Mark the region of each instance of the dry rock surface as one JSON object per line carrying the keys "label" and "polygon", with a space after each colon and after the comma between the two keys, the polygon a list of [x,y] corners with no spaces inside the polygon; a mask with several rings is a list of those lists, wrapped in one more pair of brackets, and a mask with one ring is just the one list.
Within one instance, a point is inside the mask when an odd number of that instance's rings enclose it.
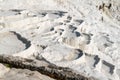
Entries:
{"label": "dry rock surface", "polygon": [[[2,54],[13,56],[18,56],[24,58],[32,59],[36,60],[36,57],[40,61],[41,57],[43,57],[49,62],[58,66],[71,68],[73,70],[77,72],[75,73],[82,74],[88,77],[93,77],[97,80],[120,80],[120,34],[120,0],[73,0],[18,0],[0,0],[0,54]],[[8,68],[1,64],[0,65],[0,79],[7,80],[17,80],[23,80],[22,76],[26,80],[38,80],[36,79],[51,80],[49,79],[45,79],[49,77],[36,72],[32,72],[28,70]],[[17,76],[14,75],[17,74]],[[40,63],[35,63],[38,64]]]}
{"label": "dry rock surface", "polygon": [[1,79],[0,77],[0,80],[55,80],[47,76],[41,74],[36,71],[31,71],[27,69],[17,69],[13,68],[9,70],[9,71],[4,74],[4,77],[3,75]]}

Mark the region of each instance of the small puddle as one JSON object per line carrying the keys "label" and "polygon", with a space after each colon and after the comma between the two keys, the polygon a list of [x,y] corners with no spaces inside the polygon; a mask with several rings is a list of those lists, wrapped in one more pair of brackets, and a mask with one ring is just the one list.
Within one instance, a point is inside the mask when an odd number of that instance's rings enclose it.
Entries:
{"label": "small puddle", "polygon": [[0,33],[0,54],[11,54],[18,53],[22,51],[23,51],[31,46],[31,45],[30,41],[29,41],[23,37],[19,34],[15,32],[11,31],[12,32],[8,32]]}

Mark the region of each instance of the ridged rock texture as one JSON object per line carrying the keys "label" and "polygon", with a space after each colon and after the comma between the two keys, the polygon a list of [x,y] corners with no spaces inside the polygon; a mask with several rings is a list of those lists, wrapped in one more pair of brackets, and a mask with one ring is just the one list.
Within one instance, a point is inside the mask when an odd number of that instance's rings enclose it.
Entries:
{"label": "ridged rock texture", "polygon": [[[66,67],[70,69],[76,73],[74,74],[81,74],[89,78],[93,78],[96,80],[120,80],[120,34],[120,0],[0,0],[0,55],[12,56],[13,58],[17,56],[20,58],[27,59],[37,60],[39,66],[40,59],[42,57],[48,62],[57,66]],[[0,63],[0,79],[4,79],[8,80],[10,75],[15,76],[11,73],[19,74],[18,75],[21,76],[25,74],[24,69],[18,69],[14,67],[15,69],[7,67]],[[48,78],[48,76],[39,74],[41,73],[35,72],[35,74],[32,78],[38,74],[38,77],[43,76]],[[27,74],[32,72],[30,68]],[[29,80],[27,76],[23,78]],[[34,80],[39,79],[37,76]],[[20,75],[18,71],[22,72]],[[53,74],[51,71],[49,75]],[[43,80],[47,80],[44,77]],[[23,80],[19,77],[18,79]],[[1,63],[5,61],[0,61]],[[58,71],[60,69],[55,69]],[[9,66],[9,63],[6,65]],[[62,72],[58,74],[62,74]],[[5,76],[5,78],[2,77]],[[63,79],[66,80],[68,79]]]}

